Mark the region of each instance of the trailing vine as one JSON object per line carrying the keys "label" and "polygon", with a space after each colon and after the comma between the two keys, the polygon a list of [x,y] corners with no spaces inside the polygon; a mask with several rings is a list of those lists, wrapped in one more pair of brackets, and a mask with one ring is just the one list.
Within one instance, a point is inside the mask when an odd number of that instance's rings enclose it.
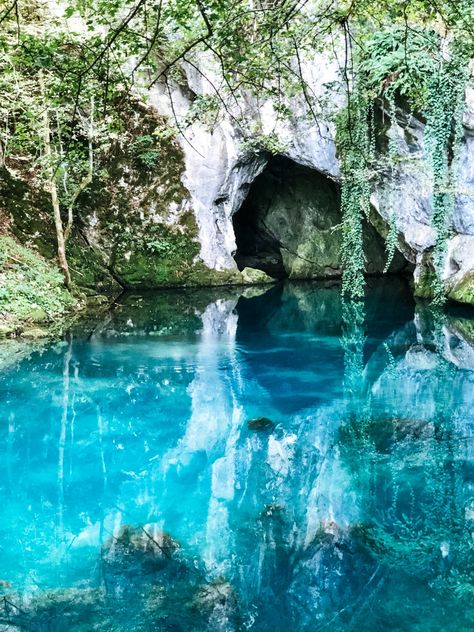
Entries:
{"label": "trailing vine", "polygon": [[370,160],[373,148],[371,129],[371,106],[362,89],[357,86],[350,98],[346,109],[341,113],[337,122],[337,144],[339,153],[342,180],[341,197],[342,229],[342,261],[343,267],[342,290],[344,295],[353,299],[361,299],[364,294],[364,280],[365,258],[363,246],[363,219],[369,215],[370,207],[370,186],[369,182]]}
{"label": "trailing vine", "polygon": [[458,160],[463,138],[462,121],[464,109],[464,98],[466,79],[466,61],[459,55],[454,54],[451,60],[440,67],[439,71],[431,77],[428,83],[428,96],[426,108],[427,120],[425,131],[426,148],[433,179],[432,218],[432,225],[435,231],[435,243],[433,251],[433,264],[435,271],[433,286],[433,301],[441,305],[445,300],[445,294],[443,278],[443,271],[450,228],[450,222],[455,204],[455,194]]}
{"label": "trailing vine", "polygon": [[426,116],[425,138],[427,162],[433,178],[432,223],[435,233],[435,242],[432,258],[435,272],[431,288],[434,302],[441,305],[445,299],[443,272],[447,244],[454,205],[458,159],[463,138],[462,121],[464,106],[464,96],[469,55],[463,54],[459,45],[452,45],[448,55],[439,35],[432,30],[423,28],[409,30],[399,26],[370,35],[364,49],[354,61],[353,86],[348,98],[348,104],[337,120],[337,144],[340,158],[342,182],[341,203],[343,239],[342,246],[343,279],[342,288],[344,296],[360,300],[364,291],[363,219],[369,215],[370,207],[371,183],[379,171],[385,171],[388,163],[391,187],[389,197],[389,229],[386,238],[387,259],[384,272],[389,269],[398,245],[398,229],[395,209],[396,187],[396,169],[400,158],[398,144],[393,132],[388,134],[388,154],[383,157],[384,164],[381,170],[375,158],[375,131],[372,112],[375,100],[381,100],[388,112],[391,129],[395,129],[397,100],[402,99],[403,107]]}
{"label": "trailing vine", "polygon": [[[397,217],[395,211],[395,206],[396,192],[397,188],[395,174],[395,164],[398,159],[398,144],[393,133],[388,135],[388,147],[389,169],[391,185],[389,192],[389,229],[386,237],[386,241],[385,245],[387,257],[384,269],[384,273],[388,271],[393,260],[398,244],[398,230]],[[386,96],[391,130],[395,130],[396,120],[396,111],[395,96],[393,90],[388,90]]]}

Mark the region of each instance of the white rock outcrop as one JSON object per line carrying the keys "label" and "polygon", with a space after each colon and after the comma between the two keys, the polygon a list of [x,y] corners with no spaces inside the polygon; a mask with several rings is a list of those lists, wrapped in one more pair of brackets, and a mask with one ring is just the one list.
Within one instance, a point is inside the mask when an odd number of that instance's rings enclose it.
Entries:
{"label": "white rock outcrop", "polygon": [[[211,129],[199,122],[182,128],[184,134],[180,140],[185,156],[185,170],[183,181],[191,194],[191,203],[198,224],[202,259],[206,265],[215,270],[235,270],[236,266],[233,256],[237,247],[231,217],[239,209],[253,182],[265,167],[267,159],[245,148],[244,141],[259,134],[271,135],[281,147],[281,154],[299,164],[313,169],[335,181],[339,181],[339,167],[336,154],[335,127],[327,111],[328,106],[333,113],[344,106],[344,94],[339,67],[335,59],[319,55],[304,61],[302,71],[312,95],[325,105],[317,112],[309,113],[304,97],[300,95],[287,104],[292,113],[290,118],[278,119],[272,101],[242,94],[238,102],[227,104],[227,112]],[[424,124],[400,110],[397,114],[397,124],[387,132],[395,136],[401,154],[407,156],[395,173],[381,181],[373,192],[372,203],[383,223],[389,221],[391,214],[395,213],[399,234],[399,247],[406,259],[415,265],[415,280],[420,278],[425,259],[423,255],[434,245],[435,233],[430,223],[432,184],[423,159],[424,145]],[[464,121],[465,137],[462,151],[456,207],[452,219],[453,238],[449,241],[445,278],[448,293],[472,274],[474,267],[474,251],[470,237],[474,236],[474,90],[468,88],[466,113]],[[149,96],[151,105],[182,124],[196,95],[216,95],[215,86],[221,84],[219,74],[208,59],[203,58],[198,66],[185,64],[186,87],[154,85]]]}

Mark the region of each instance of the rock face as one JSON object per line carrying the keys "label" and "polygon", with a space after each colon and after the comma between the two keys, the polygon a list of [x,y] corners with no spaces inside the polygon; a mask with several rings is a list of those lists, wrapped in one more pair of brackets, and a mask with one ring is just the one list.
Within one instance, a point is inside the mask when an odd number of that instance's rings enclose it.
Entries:
{"label": "rock face", "polygon": [[[246,210],[250,216],[255,201],[270,204],[265,213],[256,212],[246,228],[257,228],[255,240],[263,246],[263,269],[275,276],[307,277],[340,274],[339,236],[330,228],[338,223],[337,195],[329,191],[340,178],[335,142],[335,129],[327,113],[317,112],[317,120],[309,116],[303,97],[295,97],[288,105],[293,113],[290,119],[279,120],[271,101],[258,102],[249,97],[244,100],[245,118],[253,122],[254,136],[271,135],[281,150],[278,154],[286,160],[284,172],[291,182],[285,190],[272,189],[274,162],[268,152],[248,150],[249,131],[244,132],[235,118],[227,117],[211,129],[197,122],[190,126],[182,143],[185,165],[183,181],[190,193],[191,203],[199,229],[200,255],[208,267],[217,270],[235,270],[234,254],[240,255],[235,230],[239,228],[239,214]],[[397,171],[379,182],[372,195],[373,213],[371,222],[378,233],[385,237],[390,216],[395,213],[399,236],[399,251],[414,267],[414,277],[417,294],[426,295],[426,276],[430,271],[430,252],[434,243],[434,232],[430,224],[432,184],[423,161],[424,143],[424,123],[398,109],[396,125],[386,133],[396,138],[402,159]],[[473,303],[474,233],[474,201],[473,192],[474,170],[474,91],[467,89],[467,108],[464,121],[465,136],[462,150],[456,207],[452,219],[453,237],[449,240],[444,277],[448,297],[463,302]],[[303,75],[315,96],[322,102],[330,103],[333,114],[344,105],[339,69],[333,60],[319,57],[303,63]],[[194,98],[186,95],[214,95],[211,83],[216,76],[209,61],[202,59],[208,80],[194,68],[185,67],[187,90],[174,86],[173,112],[183,119]],[[383,249],[374,231],[367,227],[366,240],[369,272],[380,272],[383,267]],[[156,85],[149,100],[160,112],[171,115],[172,109],[165,90]],[[326,199],[301,182],[296,165],[312,170],[314,178],[326,183],[319,191]],[[393,264],[396,270],[402,265],[400,259]]]}
{"label": "rock face", "polygon": [[[395,213],[399,236],[399,247],[407,259],[415,264],[414,279],[417,293],[422,297],[430,293],[425,281],[432,272],[430,253],[435,241],[435,233],[431,225],[432,208],[431,204],[432,182],[424,161],[424,125],[413,116],[409,117],[401,109],[397,109],[396,122],[388,132],[397,145],[399,154],[403,157],[394,173],[388,175],[378,185],[372,197],[372,202],[382,220],[389,221],[391,213]],[[464,118],[464,139],[460,159],[455,207],[451,220],[452,236],[448,243],[443,276],[448,297],[454,300],[467,303],[474,303],[474,281],[473,277],[474,257],[474,91],[468,87],[466,94],[466,110]]]}
{"label": "rock face", "polygon": [[[189,113],[197,97],[215,97],[215,85],[220,85],[219,72],[204,55],[192,65],[184,63],[181,84],[156,85],[147,92],[147,103],[132,102],[125,113],[127,136],[102,158],[101,174],[79,201],[75,234],[68,247],[75,283],[90,290],[144,289],[157,287],[229,284],[255,284],[269,280],[252,270],[257,269],[274,278],[334,277],[341,275],[339,186],[340,177],[335,140],[334,114],[344,107],[345,99],[338,63],[332,58],[319,55],[302,61],[303,76],[320,107],[311,117],[301,94],[286,104],[292,113],[289,118],[280,118],[271,100],[260,100],[246,93],[211,125],[196,120],[189,124]],[[396,123],[385,133],[396,141],[402,159],[394,172],[384,174],[374,189],[372,199],[373,213],[364,230],[368,274],[381,274],[387,261],[383,242],[393,213],[397,222],[399,254],[392,263],[391,272],[414,269],[415,292],[421,296],[429,295],[433,271],[430,256],[435,237],[431,222],[432,183],[424,163],[424,123],[398,109]],[[452,236],[448,243],[444,276],[447,295],[454,300],[474,304],[474,90],[468,90],[456,207],[452,219]],[[1,209],[12,217],[12,231],[24,241],[35,241],[43,254],[54,257],[54,233],[46,195],[30,186],[20,172],[3,177]],[[182,134],[169,135],[172,122],[177,121]],[[44,226],[49,226],[51,238],[44,238]]]}
{"label": "rock face", "polygon": [[[244,143],[254,137],[270,135],[277,138],[282,150],[280,154],[297,165],[304,166],[331,180],[338,180],[339,170],[334,139],[335,131],[329,122],[309,120],[303,98],[291,102],[292,120],[278,120],[272,102],[259,103],[246,95],[242,102],[245,119],[255,131],[248,133],[239,122],[242,111],[232,112],[232,117],[225,117],[210,129],[197,121],[186,128],[186,138],[180,140],[183,149],[185,166],[183,181],[190,194],[190,204],[194,212],[199,229],[200,255],[206,266],[215,270],[237,270],[234,255],[237,249],[233,218],[247,198],[252,185],[268,165],[271,154]],[[196,95],[215,95],[213,85],[218,76],[204,57],[201,64],[206,67],[206,78],[194,68],[185,64],[186,87],[175,85],[171,93],[172,103],[166,86],[156,85],[149,95],[149,103],[163,114],[184,120]],[[337,64],[326,59],[308,79],[317,95],[332,100],[337,106],[344,104],[337,92],[326,87],[337,75]],[[296,223],[295,218],[289,218],[290,222]],[[290,246],[295,247],[296,238]]]}
{"label": "rock face", "polygon": [[[116,293],[124,289],[150,289],[159,287],[215,285],[248,283],[235,265],[227,269],[208,266],[199,255],[201,249],[196,221],[188,191],[181,180],[185,170],[182,149],[167,127],[166,119],[155,110],[136,100],[131,100],[121,112],[125,131],[119,141],[112,141],[109,150],[100,152],[96,157],[98,168],[92,184],[81,196],[75,210],[74,231],[66,249],[73,281],[88,293]],[[49,197],[25,166],[13,169],[0,168],[0,214],[7,217],[9,229],[20,241],[32,244],[47,258],[55,259],[56,241]]]}

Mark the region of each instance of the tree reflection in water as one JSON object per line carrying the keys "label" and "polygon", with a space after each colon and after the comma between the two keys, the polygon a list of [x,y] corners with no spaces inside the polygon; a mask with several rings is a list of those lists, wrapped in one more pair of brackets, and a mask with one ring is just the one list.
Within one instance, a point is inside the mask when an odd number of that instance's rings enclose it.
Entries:
{"label": "tree reflection in water", "polygon": [[85,335],[74,330],[63,344],[48,347],[0,374],[0,391],[4,404],[0,459],[3,505],[0,539],[2,550],[2,625],[31,630],[328,630],[467,630],[473,628],[473,569],[472,431],[474,426],[474,350],[470,340],[472,321],[467,316],[437,315],[411,303],[398,287],[374,285],[364,305],[343,305],[338,289],[311,284],[287,284],[247,298],[231,292],[162,293],[157,297],[131,297]]}

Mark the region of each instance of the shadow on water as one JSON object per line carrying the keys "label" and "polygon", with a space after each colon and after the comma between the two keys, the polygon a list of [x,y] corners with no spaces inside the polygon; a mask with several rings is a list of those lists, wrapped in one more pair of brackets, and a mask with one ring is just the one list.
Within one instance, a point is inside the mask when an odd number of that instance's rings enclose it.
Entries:
{"label": "shadow on water", "polygon": [[339,288],[313,283],[283,283],[267,288],[194,290],[122,296],[117,307],[99,321],[71,331],[62,343],[47,346],[0,373],[0,485],[3,503],[0,530],[0,630],[62,631],[71,630],[143,631],[322,630],[468,631],[474,626],[473,547],[474,322],[468,312],[453,309],[441,314],[413,302],[403,282],[373,282],[362,307],[342,303]]}

